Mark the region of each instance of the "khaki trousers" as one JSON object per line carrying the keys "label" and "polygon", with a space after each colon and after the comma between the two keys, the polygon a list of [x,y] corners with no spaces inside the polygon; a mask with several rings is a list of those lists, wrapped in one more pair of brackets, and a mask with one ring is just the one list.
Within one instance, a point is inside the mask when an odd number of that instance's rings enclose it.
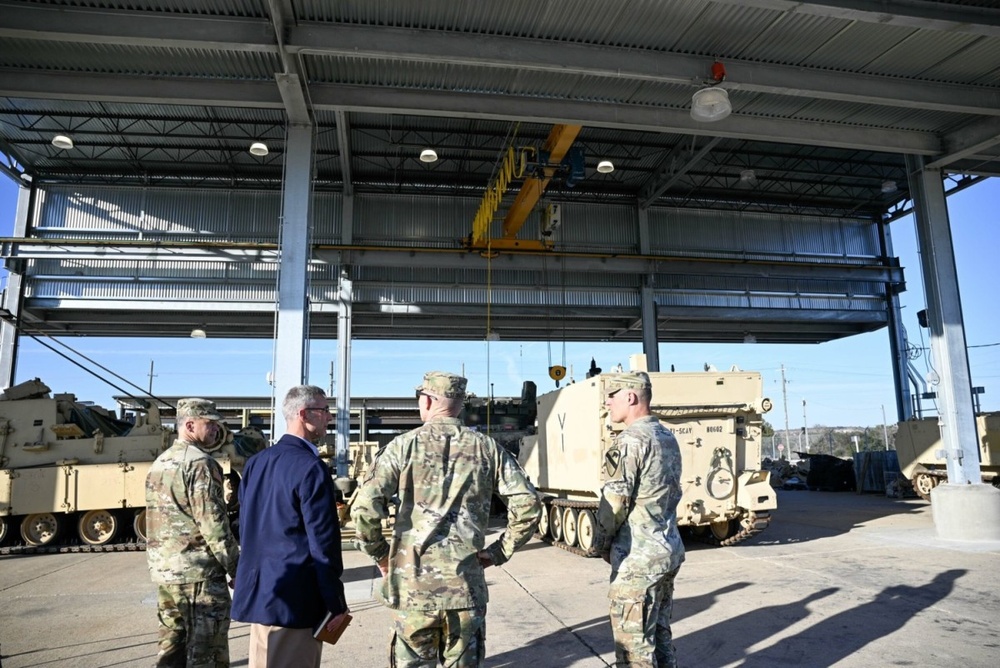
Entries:
{"label": "khaki trousers", "polygon": [[319,668],[322,655],[323,643],[313,638],[311,629],[293,629],[252,623],[250,627],[249,668]]}

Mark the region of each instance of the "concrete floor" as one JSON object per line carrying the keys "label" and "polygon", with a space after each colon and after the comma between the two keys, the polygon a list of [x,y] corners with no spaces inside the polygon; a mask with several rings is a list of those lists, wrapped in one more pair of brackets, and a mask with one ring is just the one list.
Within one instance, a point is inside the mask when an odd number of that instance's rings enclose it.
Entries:
{"label": "concrete floor", "polygon": [[[991,667],[998,664],[1000,600],[995,594],[1000,567],[1000,543],[961,543],[937,540],[928,503],[918,500],[896,500],[868,494],[779,491],[779,508],[769,529],[754,539],[734,548],[711,548],[692,544],[677,580],[674,631],[682,666],[697,668],[800,666],[936,666]],[[0,556],[0,661],[4,668],[36,666],[150,666],[155,654],[155,589],[148,580],[144,553],[121,553]],[[613,647],[606,612],[607,565],[599,559],[586,560],[533,539],[507,566],[489,570],[488,667],[516,666],[593,668],[613,665]],[[323,666],[385,668],[389,613],[372,598],[376,572],[362,554],[345,552],[345,580],[355,620],[338,646],[325,649]],[[246,666],[249,626],[234,622],[230,636],[232,665]]]}

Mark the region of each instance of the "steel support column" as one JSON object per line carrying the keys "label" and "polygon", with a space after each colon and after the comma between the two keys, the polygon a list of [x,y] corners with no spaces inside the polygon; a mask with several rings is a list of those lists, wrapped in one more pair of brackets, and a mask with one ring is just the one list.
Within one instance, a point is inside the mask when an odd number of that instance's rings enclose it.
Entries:
{"label": "steel support column", "polygon": [[650,283],[642,286],[641,303],[641,312],[643,343],[643,351],[646,356],[648,372],[660,372],[658,348],[658,326],[657,305],[655,301],[654,288]]}
{"label": "steel support column", "polygon": [[274,354],[273,389],[277,407],[272,435],[275,440],[286,431],[286,423],[280,407],[285,395],[291,387],[302,384],[306,379],[309,328],[307,299],[309,250],[310,246],[314,131],[312,125],[289,124],[287,136],[283,207],[280,238],[280,266],[278,284],[277,322]]}
{"label": "steel support column", "polygon": [[[913,413],[913,405],[908,378],[908,363],[905,334],[902,322],[900,303],[896,286],[887,283],[886,288],[886,307],[888,318],[888,332],[893,365],[893,373],[897,413],[897,421],[904,421],[910,419]],[[883,257],[887,262],[894,257],[891,235],[889,225],[877,220],[876,225],[879,232],[879,241]]]}
{"label": "steel support column", "polygon": [[[649,371],[660,371],[658,348],[658,309],[655,299],[655,293],[653,284],[654,278],[653,274],[648,274],[643,285],[641,295],[641,317],[643,337],[643,350],[647,360],[647,367]],[[651,244],[648,217],[648,210],[638,205],[636,209],[637,215],[637,223],[640,254],[646,256],[650,254]]]}
{"label": "steel support column", "polygon": [[[8,388],[15,383],[18,351],[20,336],[14,323],[3,320],[0,324],[0,390]],[[8,272],[7,282],[3,289],[2,308],[16,319],[19,315],[23,298],[24,287],[22,267],[18,266],[22,261],[15,260],[7,265]],[[36,192],[34,186],[30,189],[20,187],[18,193],[18,199],[12,236],[23,237],[27,236],[28,225],[34,206]]]}
{"label": "steel support column", "polygon": [[927,309],[931,351],[936,377],[930,377],[930,383],[936,391],[942,440],[946,454],[948,477],[950,485],[981,484],[980,467],[968,361],[957,273],[941,170],[925,168],[923,157],[907,156],[906,161],[915,218]]}
{"label": "steel support column", "polygon": [[348,474],[350,423],[350,387],[351,331],[353,296],[352,282],[346,272],[342,269],[339,284],[338,311],[338,357],[337,361],[338,369],[336,418],[336,461],[338,478],[346,478]]}

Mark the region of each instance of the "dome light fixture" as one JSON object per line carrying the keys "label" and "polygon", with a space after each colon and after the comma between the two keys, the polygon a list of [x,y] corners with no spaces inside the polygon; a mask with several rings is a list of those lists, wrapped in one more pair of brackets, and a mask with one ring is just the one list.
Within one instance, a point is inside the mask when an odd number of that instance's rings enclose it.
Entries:
{"label": "dome light fixture", "polygon": [[609,160],[604,159],[599,162],[596,168],[597,172],[604,174],[610,173],[614,171],[615,167],[613,163]]}
{"label": "dome light fixture", "polygon": [[884,194],[891,194],[897,192],[897,185],[896,181],[892,180],[884,180],[881,185],[881,192]]}
{"label": "dome light fixture", "polygon": [[59,134],[53,137],[51,142],[54,147],[63,150],[74,149],[74,143],[71,137]]}
{"label": "dome light fixture", "polygon": [[261,157],[265,156],[269,154],[269,150],[266,144],[262,142],[253,142],[250,147],[249,151],[252,155]]}
{"label": "dome light fixture", "polygon": [[204,324],[193,329],[190,333],[191,338],[199,339],[203,339],[207,338],[207,334],[204,328]]}
{"label": "dome light fixture", "polygon": [[421,152],[419,157],[420,161],[427,163],[432,163],[438,160],[438,155],[435,150],[431,148],[427,148]]}
{"label": "dome light fixture", "polygon": [[710,86],[697,90],[692,96],[691,117],[697,122],[713,122],[721,120],[730,115],[732,107],[726,90],[715,86]]}

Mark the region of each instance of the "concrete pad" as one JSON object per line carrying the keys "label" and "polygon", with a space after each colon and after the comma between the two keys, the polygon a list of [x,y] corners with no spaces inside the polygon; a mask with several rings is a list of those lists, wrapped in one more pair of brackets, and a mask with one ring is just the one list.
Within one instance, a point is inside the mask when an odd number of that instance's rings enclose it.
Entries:
{"label": "concrete pad", "polygon": [[[849,493],[779,491],[779,507],[769,528],[750,542],[723,549],[688,543],[688,557],[677,578],[674,633],[682,666],[704,668],[739,666],[831,666],[861,668],[891,665],[993,667],[1000,642],[1000,601],[993,593],[1000,566],[1000,543],[986,544],[939,539],[927,502]],[[155,655],[155,589],[148,579],[144,553],[121,553],[0,556],[0,652],[3,668],[38,666],[150,666]],[[507,565],[487,571],[491,596],[487,625],[487,667],[594,668],[614,665],[606,596],[609,567],[600,559],[585,559],[534,540]],[[373,599],[378,573],[363,554],[345,552],[345,583],[355,620],[337,646],[325,648],[323,666],[386,667],[390,613]],[[247,666],[249,625],[234,623],[230,635],[232,666]]]}

